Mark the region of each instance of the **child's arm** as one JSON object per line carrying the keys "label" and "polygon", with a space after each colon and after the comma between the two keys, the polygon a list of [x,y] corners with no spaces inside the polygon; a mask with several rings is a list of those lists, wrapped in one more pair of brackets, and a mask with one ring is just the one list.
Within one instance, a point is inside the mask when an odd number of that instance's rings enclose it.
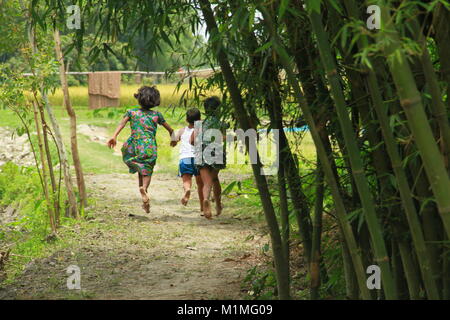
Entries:
{"label": "child's arm", "polygon": [[191,145],[195,145],[195,141],[198,133],[198,129],[194,129],[194,130],[191,135],[190,139],[190,143]]}
{"label": "child's arm", "polygon": [[169,133],[169,134],[171,137],[171,141],[175,141],[175,138],[174,131],[171,127],[167,122],[163,122],[162,125]]}
{"label": "child's arm", "polygon": [[184,131],[184,128],[182,128],[178,130],[175,134],[170,144],[170,146],[175,147],[180,140],[182,135]]}
{"label": "child's arm", "polygon": [[117,137],[120,133],[123,128],[124,128],[126,124],[130,119],[130,117],[126,116],[121,120],[121,121],[115,131],[112,138],[107,142],[107,144],[109,148],[113,148],[116,146],[117,142]]}

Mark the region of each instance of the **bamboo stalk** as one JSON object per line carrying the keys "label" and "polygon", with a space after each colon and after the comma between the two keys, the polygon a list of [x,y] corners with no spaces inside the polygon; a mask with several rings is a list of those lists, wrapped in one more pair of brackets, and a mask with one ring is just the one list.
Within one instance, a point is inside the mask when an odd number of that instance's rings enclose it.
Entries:
{"label": "bamboo stalk", "polygon": [[[412,197],[412,193],[404,170],[403,171],[402,161],[396,145],[395,138],[390,127],[389,121],[376,76],[373,70],[368,70],[367,77],[368,86],[372,101],[384,139],[387,150],[397,182],[398,188],[408,223],[411,235],[418,259],[422,276],[427,293],[429,299],[439,299],[439,295],[432,272],[431,264],[422,229]],[[345,5],[349,16],[359,20],[357,8],[352,0],[345,0]],[[358,42],[358,47],[363,48],[368,45],[366,37],[361,37]]]}
{"label": "bamboo stalk", "polygon": [[406,239],[399,239],[397,240],[401,261],[402,259],[403,268],[407,282],[409,294],[411,300],[417,300],[421,299],[420,294],[420,275],[418,271],[415,266],[412,250],[411,246]]}
{"label": "bamboo stalk", "polygon": [[450,108],[450,44],[448,40],[448,34],[450,34],[450,27],[448,22],[450,19],[450,14],[449,10],[445,7],[443,3],[437,3],[433,12],[433,18],[432,25],[435,32],[435,40],[439,55],[441,67],[440,72],[442,75],[443,80],[447,83],[447,108]]}
{"label": "bamboo stalk", "polygon": [[[277,155],[279,164],[277,177],[278,179],[279,199],[281,234],[282,242],[285,258],[289,268],[290,254],[290,250],[289,246],[290,242],[290,236],[289,213],[287,193],[286,182],[286,152],[288,147],[286,139],[279,139],[279,154]],[[273,127],[274,128],[283,131],[282,118],[282,113],[280,108],[273,107],[269,113]],[[278,104],[272,96],[272,105]]]}
{"label": "bamboo stalk", "polygon": [[316,147],[325,176],[332,193],[336,209],[338,220],[347,245],[348,245],[349,251],[354,267],[359,288],[363,299],[371,299],[370,293],[366,285],[366,276],[362,261],[352,229],[347,218],[345,208],[338,185],[336,180],[329,160],[310,109],[303,95],[298,82],[293,72],[292,62],[274,29],[270,16],[267,12],[264,7],[259,7],[264,17],[264,21],[268,26],[270,33],[272,43],[286,72],[287,78],[294,91],[295,97],[301,108],[305,119],[307,123]]}
{"label": "bamboo stalk", "polygon": [[372,241],[372,245],[374,249],[375,260],[382,272],[382,281],[386,298],[390,300],[398,298],[389,262],[386,246],[383,237],[383,232],[377,217],[373,200],[367,180],[364,173],[363,163],[355,140],[351,122],[347,113],[345,101],[339,80],[337,76],[337,71],[328,40],[328,37],[323,27],[320,16],[316,11],[311,11],[309,15],[313,30],[316,35],[321,59],[327,74],[331,89],[333,99],[335,103],[337,113],[340,124],[346,145],[350,162],[352,167],[352,172],[361,201],[365,217]]}
{"label": "bamboo stalk", "polygon": [[[340,242],[341,244],[341,251],[343,266],[343,270],[345,282],[346,290],[346,298],[350,300],[357,300],[359,296],[358,284],[358,280],[355,275],[356,274],[350,251],[348,248],[345,238],[343,240],[341,236]],[[370,295],[368,299],[373,299]],[[340,234],[343,234],[342,230]]]}
{"label": "bamboo stalk", "polygon": [[390,39],[389,43],[384,48],[384,53],[387,58],[388,65],[396,86],[400,102],[408,120],[408,124],[414,136],[415,142],[419,151],[437,203],[439,212],[445,228],[447,236],[450,236],[450,198],[448,195],[450,188],[450,180],[441,155],[434,139],[422,102],[420,94],[417,89],[411,69],[401,47],[399,36],[392,23],[389,11],[391,7],[383,1],[383,5],[381,9],[383,26],[378,37],[378,41]]}
{"label": "bamboo stalk", "polygon": [[411,195],[412,193],[408,183],[407,179],[392,131],[391,131],[385,108],[383,106],[376,78],[371,70],[368,79],[369,87],[372,95],[374,106],[386,144],[388,154],[391,160],[395,176],[396,176],[398,188],[407,219],[414,245],[418,257],[422,275],[429,299],[439,299],[437,288],[431,272],[430,259],[428,255],[423,233],[416,209]]}
{"label": "bamboo stalk", "polygon": [[444,155],[447,160],[450,155],[450,128],[447,110],[442,100],[442,95],[437,78],[428,50],[426,40],[416,20],[412,20],[411,24],[416,35],[419,43],[422,47],[422,54],[420,58],[426,81],[429,87],[431,97],[432,97],[431,109],[434,117],[438,122],[444,148]]}
{"label": "bamboo stalk", "polygon": [[315,198],[314,215],[313,224],[312,243],[310,265],[311,278],[310,289],[310,296],[311,300],[319,298],[319,292],[321,281],[320,272],[321,250],[322,219],[323,212],[324,188],[324,175],[322,170],[320,164],[319,156],[317,156],[316,179],[316,187]]}

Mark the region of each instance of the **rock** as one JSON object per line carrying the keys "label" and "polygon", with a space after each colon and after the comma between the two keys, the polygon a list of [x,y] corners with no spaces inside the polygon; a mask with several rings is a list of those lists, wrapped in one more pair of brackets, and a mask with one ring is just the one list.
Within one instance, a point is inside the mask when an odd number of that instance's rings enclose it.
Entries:
{"label": "rock", "polygon": [[16,209],[14,207],[10,206],[8,206],[5,211],[5,215],[7,216],[11,216],[10,217],[14,215],[16,211]]}
{"label": "rock", "polygon": [[0,224],[7,224],[12,222],[16,220],[17,216],[17,209],[10,205],[11,206],[6,207],[6,209],[2,210],[0,208]]}
{"label": "rock", "polygon": [[0,166],[5,164],[6,162],[10,161],[20,166],[30,166],[34,165],[34,160],[33,155],[31,152],[31,147],[28,141],[27,135],[18,136],[17,134],[12,134],[15,132],[6,128],[0,128]]}

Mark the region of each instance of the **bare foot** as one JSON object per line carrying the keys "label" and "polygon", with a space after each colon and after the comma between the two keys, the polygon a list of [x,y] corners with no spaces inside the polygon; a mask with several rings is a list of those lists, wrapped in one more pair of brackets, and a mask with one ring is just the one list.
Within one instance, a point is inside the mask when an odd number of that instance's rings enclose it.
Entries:
{"label": "bare foot", "polygon": [[216,215],[219,216],[221,214],[223,209],[223,205],[221,203],[217,203],[216,206]]}
{"label": "bare foot", "polygon": [[210,219],[212,219],[211,207],[210,202],[209,200],[204,200],[203,202],[203,206],[204,210],[203,213],[205,218]]}
{"label": "bare foot", "polygon": [[142,200],[144,202],[148,202],[149,198],[146,191],[145,191],[144,187],[140,187],[139,189],[141,194]]}
{"label": "bare foot", "polygon": [[142,208],[143,208],[146,213],[150,213],[150,201],[148,200],[147,202],[143,202]]}
{"label": "bare foot", "polygon": [[186,206],[190,198],[190,194],[191,192],[190,190],[186,190],[182,199],[181,200],[182,205]]}
{"label": "bare foot", "polygon": [[142,207],[146,213],[150,213],[150,200],[144,188],[143,187],[139,187],[143,203]]}

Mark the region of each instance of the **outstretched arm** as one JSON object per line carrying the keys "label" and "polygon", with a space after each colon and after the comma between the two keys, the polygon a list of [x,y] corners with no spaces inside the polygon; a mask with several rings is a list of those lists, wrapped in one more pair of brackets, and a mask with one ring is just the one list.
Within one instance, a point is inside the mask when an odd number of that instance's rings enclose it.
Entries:
{"label": "outstretched arm", "polygon": [[113,148],[116,146],[117,142],[117,137],[130,119],[128,116],[125,116],[121,121],[115,131],[112,138],[107,142],[107,144],[109,148]]}
{"label": "outstretched arm", "polygon": [[182,133],[183,135],[184,129],[185,128],[182,128],[178,130],[173,136],[170,143],[170,146],[175,147],[180,140],[181,138]]}
{"label": "outstretched arm", "polygon": [[171,141],[176,141],[175,134],[174,136],[174,131],[171,127],[167,122],[163,122],[165,123],[162,123],[162,125],[168,132],[171,137]]}

